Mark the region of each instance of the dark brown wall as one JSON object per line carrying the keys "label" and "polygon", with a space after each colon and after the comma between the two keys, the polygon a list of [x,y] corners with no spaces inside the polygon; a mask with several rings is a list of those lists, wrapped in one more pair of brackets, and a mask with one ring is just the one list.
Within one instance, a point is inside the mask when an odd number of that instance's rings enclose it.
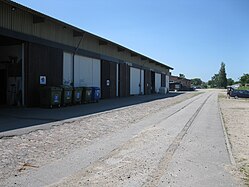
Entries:
{"label": "dark brown wall", "polygon": [[[116,63],[114,63],[106,61],[101,61],[101,98],[111,98],[116,97]],[[106,84],[107,80],[110,80],[110,84],[109,86]]]}
{"label": "dark brown wall", "polygon": [[39,82],[40,78],[41,75],[46,76],[47,87],[48,86],[59,86],[62,84],[63,74],[63,51],[59,49],[53,48],[46,46],[31,43],[27,43],[25,47],[26,51],[25,56],[26,56],[25,65],[25,72],[26,76],[24,77],[28,80],[25,81],[27,86],[26,89],[27,93],[26,96],[26,105],[29,106],[37,106],[40,104],[39,101],[39,91],[40,87],[41,87]]}
{"label": "dark brown wall", "polygon": [[161,74],[161,87],[166,87],[166,75],[165,74]]}
{"label": "dark brown wall", "polygon": [[123,63],[122,63],[120,64],[119,65],[119,96],[122,97],[129,96],[130,90],[130,69],[128,65]]}
{"label": "dark brown wall", "polygon": [[151,73],[151,93],[154,93],[152,94],[156,93],[155,90],[155,72],[153,71],[149,72]]}
{"label": "dark brown wall", "polygon": [[144,91],[145,95],[147,95],[151,94],[151,71],[149,70],[144,70]]}
{"label": "dark brown wall", "polygon": [[5,104],[6,104],[7,98],[7,90],[6,92],[7,88],[7,70],[5,69],[0,69],[0,105]]}

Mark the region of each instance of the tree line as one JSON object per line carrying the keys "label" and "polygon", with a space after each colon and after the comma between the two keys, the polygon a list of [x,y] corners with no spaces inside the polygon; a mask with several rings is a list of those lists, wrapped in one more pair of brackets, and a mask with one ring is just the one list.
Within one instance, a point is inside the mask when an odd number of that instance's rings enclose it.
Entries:
{"label": "tree line", "polygon": [[231,78],[227,78],[227,76],[225,68],[225,63],[223,62],[222,61],[220,69],[218,73],[214,74],[208,82],[204,82],[199,78],[197,78],[191,79],[191,83],[193,86],[197,86],[203,88],[225,88],[228,86],[234,85],[235,84],[239,84],[239,83],[243,86],[249,84],[249,74],[245,73],[239,78],[239,81],[235,81]]}

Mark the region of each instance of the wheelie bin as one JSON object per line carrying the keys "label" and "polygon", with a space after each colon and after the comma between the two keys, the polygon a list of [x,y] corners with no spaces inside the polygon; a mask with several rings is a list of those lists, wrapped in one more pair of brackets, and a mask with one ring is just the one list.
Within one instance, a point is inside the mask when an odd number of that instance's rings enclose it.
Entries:
{"label": "wheelie bin", "polygon": [[61,86],[62,90],[62,105],[64,106],[73,104],[72,103],[72,94],[73,88],[71,86],[65,85],[63,85]]}
{"label": "wheelie bin", "polygon": [[61,98],[62,88],[58,87],[52,87],[54,86],[48,87],[50,86],[43,86],[45,87],[41,87],[40,92],[40,106],[44,107],[48,107],[53,108],[51,107],[56,106],[60,107],[61,105]]}
{"label": "wheelie bin", "polygon": [[82,87],[74,87],[73,90],[73,103],[76,104],[81,104],[82,100]]}
{"label": "wheelie bin", "polygon": [[100,98],[100,88],[98,87],[92,87],[92,93],[91,98],[92,102],[99,102]]}
{"label": "wheelie bin", "polygon": [[92,99],[92,88],[90,87],[83,87],[83,89],[82,94],[83,94],[82,98],[82,102],[84,103],[88,103],[92,101],[91,97]]}

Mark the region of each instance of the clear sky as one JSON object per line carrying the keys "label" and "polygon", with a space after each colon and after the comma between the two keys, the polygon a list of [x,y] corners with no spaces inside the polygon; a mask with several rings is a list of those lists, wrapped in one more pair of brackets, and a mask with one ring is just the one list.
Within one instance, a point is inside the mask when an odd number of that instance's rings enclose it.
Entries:
{"label": "clear sky", "polygon": [[166,64],[174,68],[171,74],[176,75],[183,74],[188,78],[200,78],[204,81],[208,81],[213,75],[219,71],[221,62],[226,64],[227,77],[236,80],[244,73],[249,73],[249,0],[70,0],[44,0],[40,1],[34,0],[15,0],[19,3],[67,23],[105,38]]}

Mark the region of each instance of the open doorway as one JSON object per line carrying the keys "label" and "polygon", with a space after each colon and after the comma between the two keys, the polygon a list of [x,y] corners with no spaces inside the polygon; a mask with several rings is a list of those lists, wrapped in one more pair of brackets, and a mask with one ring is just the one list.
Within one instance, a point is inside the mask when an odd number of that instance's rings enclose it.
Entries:
{"label": "open doorway", "polygon": [[156,93],[155,86],[155,72],[153,71],[151,71],[151,93],[154,93],[152,94]]}
{"label": "open doorway", "polygon": [[22,106],[23,104],[23,48],[22,41],[15,39],[3,36],[0,35],[0,91],[0,105],[5,106]]}

